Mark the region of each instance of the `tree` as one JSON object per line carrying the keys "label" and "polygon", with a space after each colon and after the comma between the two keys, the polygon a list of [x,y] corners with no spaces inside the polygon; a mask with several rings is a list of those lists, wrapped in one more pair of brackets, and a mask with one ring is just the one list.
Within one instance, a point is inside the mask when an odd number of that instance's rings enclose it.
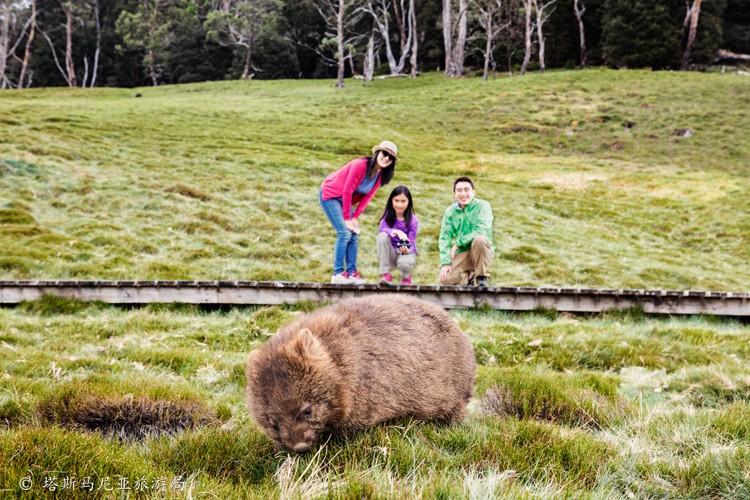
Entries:
{"label": "tree", "polygon": [[696,34],[701,7],[701,0],[693,0],[692,5],[688,8],[684,24],[687,27],[688,33],[687,41],[683,52],[681,70],[687,70],[688,64],[690,61],[690,56],[692,48],[695,42]]}
{"label": "tree", "polygon": [[[725,40],[725,31],[727,27],[723,20],[727,6],[726,0],[702,1],[700,8],[700,18],[696,29],[695,40],[690,50],[689,65],[708,65],[714,63],[718,55],[719,49],[727,47]],[[686,41],[685,33],[683,33],[683,40]]]}
{"label": "tree", "polygon": [[373,20],[373,25],[368,37],[368,41],[363,64],[363,82],[369,82],[373,79],[375,62],[375,42],[376,24]]}
{"label": "tree", "polygon": [[409,0],[409,8],[412,31],[413,32],[412,39],[412,44],[410,62],[410,77],[416,77],[418,73],[417,63],[418,51],[418,43],[417,20],[416,5],[415,0]]}
{"label": "tree", "polygon": [[[748,0],[727,0],[726,7],[723,18],[723,23],[722,47],[734,52],[739,53],[750,54],[750,8],[748,8]],[[710,2],[704,7],[708,7],[714,2]]]}
{"label": "tree", "polygon": [[[554,5],[557,0],[549,0],[548,2],[540,4],[538,0],[532,0],[533,5],[536,15],[535,27],[538,41],[538,52],[540,67],[540,72],[544,73],[546,67],[545,54],[545,40],[543,30],[544,25],[551,15],[554,10]],[[551,11],[547,10],[552,7]]]}
{"label": "tree", "polygon": [[241,78],[246,79],[251,77],[254,49],[262,30],[264,26],[274,23],[281,7],[281,2],[277,0],[218,0],[215,9],[210,12],[205,22],[208,38],[219,43],[244,48],[246,55]]}
{"label": "tree", "polygon": [[485,33],[485,47],[483,51],[484,56],[483,77],[484,81],[488,79],[489,70],[491,65],[494,76],[496,66],[493,55],[494,43],[497,36],[502,30],[508,27],[509,23],[504,25],[498,22],[499,13],[502,9],[502,0],[477,0],[477,7],[479,11],[479,23]]}
{"label": "tree", "polygon": [[75,72],[75,67],[73,61],[73,57],[72,53],[73,49],[72,39],[73,35],[73,27],[74,11],[78,6],[72,1],[64,1],[60,0],[59,4],[65,16],[65,32],[66,36],[65,41],[65,78],[69,86],[73,87],[77,86],[77,78]]}
{"label": "tree", "polygon": [[442,0],[442,7],[443,34],[445,54],[445,75],[451,77],[455,77],[463,75],[464,71],[465,55],[465,47],[467,35],[468,15],[468,0],[458,0],[458,5],[457,12],[454,6],[452,0]]}
{"label": "tree", "polygon": [[27,82],[27,73],[31,59],[31,48],[35,37],[36,29],[36,19],[37,15],[36,0],[30,0],[31,11],[29,19],[30,23],[26,44],[25,45],[24,56],[21,62],[21,66],[19,74],[17,88],[23,88],[30,85],[30,77]]}
{"label": "tree", "polygon": [[606,0],[604,7],[602,43],[605,63],[617,67],[650,67],[654,69],[674,68],[679,67],[681,54],[680,32],[682,24],[683,0]]}
{"label": "tree", "polygon": [[384,44],[388,63],[391,75],[397,75],[402,74],[406,64],[407,58],[412,48],[412,38],[416,36],[412,13],[409,9],[413,8],[413,0],[406,12],[406,25],[404,25],[403,14],[405,11],[404,4],[404,0],[394,0],[393,5],[396,19],[399,20],[398,25],[398,37],[400,48],[400,55],[397,61],[391,43],[391,31],[389,26],[390,8],[391,4],[386,0],[375,0],[375,4],[370,0],[363,8],[364,11],[370,14]]}
{"label": "tree", "polygon": [[[335,63],[337,70],[336,88],[344,88],[345,62],[347,57],[351,58],[354,41],[362,36],[356,34],[350,35],[351,27],[360,20],[364,12],[360,7],[360,0],[317,0],[317,7],[319,12],[326,24],[326,34],[319,47],[319,54],[326,61]],[[334,58],[326,57],[326,51],[329,47],[334,49]]]}
{"label": "tree", "polygon": [[[63,17],[62,27],[64,32],[64,53],[63,64],[60,63],[55,45],[54,34],[50,37],[50,32],[55,32],[58,18],[53,15],[46,18],[46,29],[40,30],[48,45],[56,66],[67,85],[73,87],[79,84],[83,87],[96,85],[98,73],[102,39],[100,0],[57,0],[57,5]],[[76,55],[83,64],[83,72],[76,68]],[[93,47],[86,36],[93,31],[94,35]],[[35,1],[33,7],[35,9]]]}
{"label": "tree", "polygon": [[580,65],[583,69],[587,66],[586,53],[585,30],[583,20],[583,15],[585,14],[586,10],[583,0],[574,0],[573,9],[574,7],[574,13],[578,25],[580,57]]}
{"label": "tree", "polygon": [[255,60],[261,70],[253,77],[259,79],[298,78],[300,71],[299,62],[297,57],[297,53],[293,44],[289,39],[270,27],[266,27],[261,33],[256,44],[256,52],[257,56]]}
{"label": "tree", "polygon": [[153,86],[157,86],[164,72],[168,55],[168,49],[172,36],[169,19],[166,15],[167,2],[163,0],[140,0],[135,13],[122,12],[116,22],[116,31],[123,39],[123,44],[127,49],[142,51],[142,63]]}
{"label": "tree", "polygon": [[[99,0],[92,0],[93,4],[93,16],[95,25],[96,39],[95,46],[94,63],[90,86],[93,88],[95,86],[97,78],[99,62],[99,58],[101,53],[101,38],[102,34],[101,25],[101,14],[99,4]],[[86,78],[84,78],[84,87],[85,85]],[[87,65],[87,58],[84,59]]]}
{"label": "tree", "polygon": [[318,50],[320,42],[325,36],[325,22],[316,7],[313,0],[284,0],[281,12],[280,26],[279,30],[294,45],[299,67],[299,74],[294,76],[305,78],[320,76],[330,68],[321,60]]}
{"label": "tree", "polygon": [[534,0],[523,0],[524,22],[525,29],[524,32],[524,56],[520,72],[521,76],[525,74],[527,70],[530,61],[532,48],[531,43],[532,25],[531,18]]}
{"label": "tree", "polygon": [[[25,76],[24,69],[28,66],[29,46],[34,37],[36,22],[36,15],[35,2],[27,3],[14,0],[0,0],[0,89],[15,87],[23,88]],[[14,60],[22,62],[19,76],[16,85],[12,82],[10,74],[12,71],[10,66],[18,66],[13,64]],[[24,57],[25,63],[15,55],[25,37],[27,41]]]}

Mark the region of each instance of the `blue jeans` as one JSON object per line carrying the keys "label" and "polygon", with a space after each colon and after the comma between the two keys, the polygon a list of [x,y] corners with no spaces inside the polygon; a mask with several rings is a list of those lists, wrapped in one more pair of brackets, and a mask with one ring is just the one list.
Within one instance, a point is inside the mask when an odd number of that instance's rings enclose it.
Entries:
{"label": "blue jeans", "polygon": [[[320,204],[336,232],[337,236],[333,254],[334,266],[334,275],[342,273],[346,270],[349,273],[356,271],[356,263],[358,247],[358,235],[350,231],[345,224],[343,214],[343,208],[341,198],[334,198],[327,200],[323,200],[322,195],[320,191],[319,196]],[[352,206],[352,214],[354,209]]]}

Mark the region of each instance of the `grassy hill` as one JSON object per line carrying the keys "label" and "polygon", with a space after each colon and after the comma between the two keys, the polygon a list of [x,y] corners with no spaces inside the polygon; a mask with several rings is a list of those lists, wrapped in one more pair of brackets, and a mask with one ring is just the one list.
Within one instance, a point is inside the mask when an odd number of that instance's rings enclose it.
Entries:
{"label": "grassy hill", "polygon": [[[0,257],[1,279],[237,279],[321,281],[331,278],[334,235],[315,199],[323,177],[385,138],[398,143],[401,157],[393,183],[411,187],[421,223],[420,260],[415,272],[416,283],[437,283],[437,237],[443,209],[451,202],[452,179],[465,173],[475,178],[478,195],[494,204],[497,253],[493,266],[494,284],[634,288],[666,288],[746,291],[750,286],[750,201],[748,186],[750,80],[740,75],[595,70],[483,80],[449,80],[432,73],[416,79],[392,79],[334,89],[328,81],[221,82],[143,89],[47,89],[0,93],[0,235],[5,249]],[[374,234],[389,191],[380,191],[364,215],[359,270],[372,280],[377,277]],[[693,136],[678,135],[689,128]]]}
{"label": "grassy hill", "polygon": [[[416,283],[437,283],[437,236],[442,209],[450,203],[452,179],[464,173],[475,177],[479,195],[494,203],[497,252],[493,267],[495,284],[749,290],[750,79],[736,75],[589,70],[494,80],[447,80],[435,74],[333,88],[330,81],[228,82],[130,90],[126,89],[0,91],[0,278],[329,280],[334,236],[315,200],[322,177],[385,138],[397,142],[402,157],[394,183],[411,186],[422,225]],[[317,305],[230,308],[212,311],[179,305],[130,308],[47,299],[0,310],[0,498],[452,498],[749,498],[750,486],[750,325],[726,319],[646,317],[634,310],[587,317],[544,311],[521,315],[483,309],[450,312],[472,341],[479,368],[468,420],[455,426],[399,421],[324,445],[304,457],[275,452],[244,410],[244,358],[283,325]],[[373,237],[387,192],[379,192],[365,216],[360,271],[373,279],[377,273]]]}

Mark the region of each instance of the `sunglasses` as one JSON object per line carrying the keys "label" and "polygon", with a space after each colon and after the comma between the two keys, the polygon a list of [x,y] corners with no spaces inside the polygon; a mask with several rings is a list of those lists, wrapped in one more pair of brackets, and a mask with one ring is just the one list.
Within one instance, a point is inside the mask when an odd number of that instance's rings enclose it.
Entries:
{"label": "sunglasses", "polygon": [[395,158],[390,154],[384,151],[381,151],[381,154],[392,162],[395,161]]}

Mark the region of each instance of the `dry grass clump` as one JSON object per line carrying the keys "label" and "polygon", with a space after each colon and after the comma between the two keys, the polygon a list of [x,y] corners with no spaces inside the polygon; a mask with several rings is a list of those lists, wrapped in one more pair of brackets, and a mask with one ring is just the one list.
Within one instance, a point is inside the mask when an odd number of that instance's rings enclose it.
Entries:
{"label": "dry grass clump", "polygon": [[90,393],[67,393],[60,396],[55,396],[40,402],[37,407],[37,413],[40,420],[45,423],[98,432],[127,441],[167,434],[171,435],[187,429],[215,425],[217,421],[200,403],[193,401],[175,401],[148,397],[118,396],[106,396]]}
{"label": "dry grass clump", "polygon": [[211,195],[194,188],[189,187],[182,184],[177,184],[166,189],[167,192],[177,193],[183,196],[191,198],[197,199],[204,202],[208,201],[212,199]]}

